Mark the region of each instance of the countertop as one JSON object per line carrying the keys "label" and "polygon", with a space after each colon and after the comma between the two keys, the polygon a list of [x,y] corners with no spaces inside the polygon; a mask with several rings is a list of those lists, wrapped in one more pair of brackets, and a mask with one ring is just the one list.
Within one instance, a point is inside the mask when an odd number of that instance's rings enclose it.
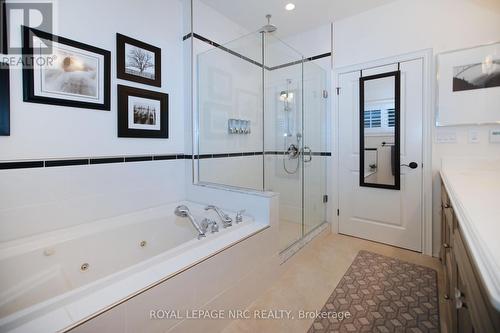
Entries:
{"label": "countertop", "polygon": [[442,160],[441,176],[449,195],[451,203],[458,220],[463,236],[485,285],[490,300],[495,309],[500,311],[500,159],[450,159]]}

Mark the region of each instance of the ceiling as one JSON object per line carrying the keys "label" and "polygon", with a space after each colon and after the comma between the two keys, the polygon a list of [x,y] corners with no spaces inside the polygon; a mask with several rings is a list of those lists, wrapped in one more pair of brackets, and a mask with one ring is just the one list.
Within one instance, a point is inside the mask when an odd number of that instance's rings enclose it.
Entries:
{"label": "ceiling", "polygon": [[[276,35],[282,38],[291,35],[314,28],[321,25],[334,21],[345,18],[396,0],[200,0],[203,2],[250,31],[256,31],[266,23],[265,14],[273,14],[271,23],[277,25],[278,29]],[[295,10],[291,11],[285,11],[285,5],[290,2],[295,4]]]}

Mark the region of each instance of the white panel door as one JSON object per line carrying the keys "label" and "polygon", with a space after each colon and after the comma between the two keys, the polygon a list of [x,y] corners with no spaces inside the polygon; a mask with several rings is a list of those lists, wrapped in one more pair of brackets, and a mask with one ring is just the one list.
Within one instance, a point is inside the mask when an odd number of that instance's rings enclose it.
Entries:
{"label": "white panel door", "polygon": [[[339,233],[346,234],[417,251],[422,251],[422,144],[423,112],[423,63],[421,59],[400,63],[401,79],[401,139],[400,144],[401,164],[418,163],[416,170],[401,165],[401,190],[359,187],[359,142],[360,138],[359,127],[359,80],[361,73],[357,71],[339,75],[340,96],[338,100],[339,106],[339,178],[339,206],[340,212]],[[397,70],[398,64],[386,66],[363,71],[363,76],[377,74]]]}

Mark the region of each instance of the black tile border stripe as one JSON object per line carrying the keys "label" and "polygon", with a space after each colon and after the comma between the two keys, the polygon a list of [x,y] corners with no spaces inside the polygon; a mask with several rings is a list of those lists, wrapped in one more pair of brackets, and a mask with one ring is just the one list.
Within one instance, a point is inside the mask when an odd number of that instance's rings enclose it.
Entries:
{"label": "black tile border stripe", "polygon": [[[97,157],[53,160],[55,159],[48,160],[18,161],[4,162],[0,162],[0,170],[22,169],[52,167],[78,166],[108,164],[118,163],[141,162],[192,159],[209,159],[220,158],[243,157],[269,155],[284,155],[285,151],[255,151],[253,152],[223,153],[194,155],[184,154],[154,155],[134,156]],[[312,155],[317,156],[331,156],[331,152],[313,152]]]}
{"label": "black tile border stripe", "polygon": [[20,161],[0,162],[0,170],[34,168],[53,167],[76,166],[106,164],[132,162],[140,162],[185,159],[185,154],[171,154],[169,155],[155,155],[133,156],[98,157],[69,159],[57,159],[59,160],[52,159],[48,160]]}
{"label": "black tile border stripe", "polygon": [[[311,154],[314,156],[323,156],[328,157],[332,156],[332,153],[330,152],[312,152]],[[267,151],[266,150],[265,155],[284,155],[287,153],[284,151]]]}
{"label": "black tile border stripe", "polygon": [[[196,33],[191,33],[183,37],[183,40],[185,40],[192,37],[224,51],[242,59],[257,66],[262,68],[263,67],[262,63],[259,62],[245,56],[222,45],[207,38]],[[270,68],[264,67],[268,70]]]}
{"label": "black tile border stripe", "polygon": [[[183,41],[193,37],[194,38],[220,49],[240,58],[249,62],[262,68],[263,67],[262,63],[259,62],[245,56],[224,46],[207,38],[196,33],[189,33],[183,36]],[[313,61],[319,59],[332,56],[332,52],[325,53],[295,61],[271,67],[264,66],[264,68],[270,71],[287,67],[299,64],[305,62]]]}
{"label": "black tile border stripe", "polygon": [[20,161],[16,162],[8,162],[0,163],[0,169],[6,170],[13,169],[34,168],[40,168],[44,167],[44,161]]}
{"label": "black tile border stripe", "polygon": [[[162,160],[168,160],[183,159],[183,156],[184,155],[155,155],[154,157],[153,155],[153,160],[157,161]],[[178,156],[182,156],[181,158],[178,158]]]}
{"label": "black tile border stripe", "polygon": [[91,158],[90,160],[90,164],[106,164],[117,163],[121,163],[125,162],[125,157],[107,157],[105,158]]}
{"label": "black tile border stripe", "polygon": [[302,59],[304,60],[299,60],[292,62],[280,65],[274,66],[267,69],[271,70],[275,70],[291,66],[299,64],[303,62],[308,62],[323,58],[328,57],[330,57],[332,53],[331,52],[327,52],[327,53],[322,54],[306,58]]}
{"label": "black tile border stripe", "polygon": [[125,162],[138,162],[147,161],[151,161],[153,160],[153,156],[135,156],[131,157],[125,157]]}
{"label": "black tile border stripe", "polygon": [[89,163],[89,159],[72,159],[70,160],[49,160],[45,161],[45,167],[54,167],[71,166],[88,165]]}

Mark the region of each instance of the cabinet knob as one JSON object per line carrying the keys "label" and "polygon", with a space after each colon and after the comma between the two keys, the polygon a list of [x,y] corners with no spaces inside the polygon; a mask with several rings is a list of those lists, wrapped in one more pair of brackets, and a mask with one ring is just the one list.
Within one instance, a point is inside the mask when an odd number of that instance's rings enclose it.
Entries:
{"label": "cabinet knob", "polygon": [[443,247],[447,249],[448,248],[450,248],[449,244],[445,243],[443,243]]}
{"label": "cabinet knob", "polygon": [[450,208],[451,206],[447,203],[442,206],[445,208]]}
{"label": "cabinet knob", "polygon": [[457,288],[455,288],[455,306],[457,310],[463,308],[467,308],[467,306],[465,302],[465,295]]}
{"label": "cabinet knob", "polygon": [[449,295],[448,294],[444,294],[444,298],[445,300],[449,300]]}

